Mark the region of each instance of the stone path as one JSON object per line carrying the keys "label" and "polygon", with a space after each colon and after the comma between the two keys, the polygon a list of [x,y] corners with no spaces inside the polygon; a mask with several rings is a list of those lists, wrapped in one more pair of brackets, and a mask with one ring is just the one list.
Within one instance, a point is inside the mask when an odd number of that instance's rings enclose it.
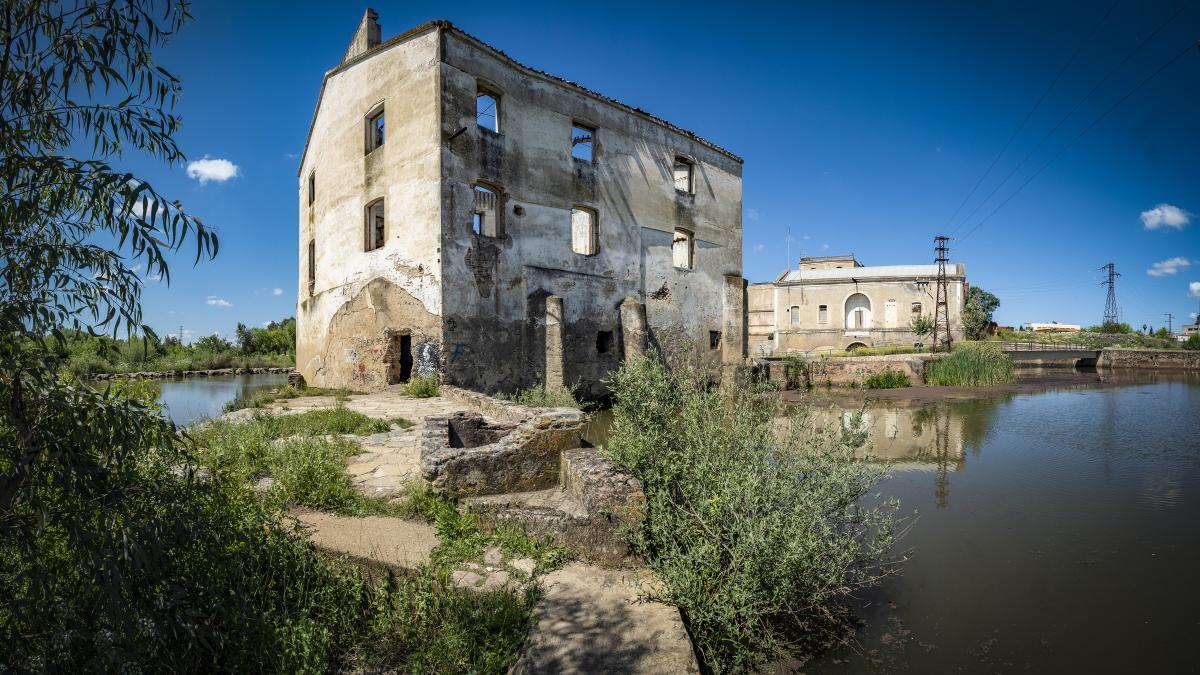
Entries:
{"label": "stone path", "polygon": [[541,578],[542,596],[534,612],[534,625],[511,673],[525,675],[548,673],[699,673],[690,641],[677,608],[642,599],[641,590],[653,582],[649,571],[606,569],[574,562]]}
{"label": "stone path", "polygon": [[296,515],[314,545],[324,550],[399,568],[414,568],[429,561],[432,550],[438,545],[439,540],[433,527],[422,521],[412,521],[391,517],[346,517],[313,510],[297,510]]}
{"label": "stone path", "polygon": [[[426,418],[469,409],[462,404],[441,397],[411,398],[398,387],[371,394],[353,395],[344,404],[349,409],[374,418],[390,420],[401,417],[417,424],[413,427],[381,433],[357,439],[363,451],[349,460],[347,470],[357,490],[371,496],[389,496],[401,493],[407,484],[420,478],[420,457],[419,442],[421,425]],[[269,406],[274,413],[295,413],[334,407],[337,403],[332,395],[279,400]]]}

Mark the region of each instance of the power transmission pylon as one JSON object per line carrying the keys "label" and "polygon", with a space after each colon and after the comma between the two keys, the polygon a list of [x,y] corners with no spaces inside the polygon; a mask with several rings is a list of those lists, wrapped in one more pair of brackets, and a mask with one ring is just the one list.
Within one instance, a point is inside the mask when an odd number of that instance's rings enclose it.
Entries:
{"label": "power transmission pylon", "polygon": [[1107,285],[1107,296],[1102,326],[1107,328],[1119,324],[1118,311],[1115,298],[1115,279],[1121,275],[1115,271],[1115,264],[1111,262],[1099,269],[1107,271],[1107,278],[1100,285]]}
{"label": "power transmission pylon", "polygon": [[951,237],[943,236],[934,237],[935,245],[935,261],[938,266],[936,282],[935,311],[932,339],[933,350],[936,351],[943,344],[948,352],[952,345],[948,307],[948,285],[946,273],[946,264],[948,260],[948,242]]}
{"label": "power transmission pylon", "polygon": [[1173,335],[1173,314],[1169,313],[1164,314],[1168,319],[1168,332]]}

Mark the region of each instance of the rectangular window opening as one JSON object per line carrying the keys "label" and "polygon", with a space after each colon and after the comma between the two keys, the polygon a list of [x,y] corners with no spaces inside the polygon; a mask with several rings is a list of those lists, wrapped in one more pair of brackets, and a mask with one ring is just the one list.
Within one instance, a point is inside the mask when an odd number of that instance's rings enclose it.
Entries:
{"label": "rectangular window opening", "polygon": [[604,354],[608,353],[612,350],[614,342],[614,335],[612,331],[598,331],[596,339],[596,350],[598,354]]}
{"label": "rectangular window opening", "polygon": [[818,312],[818,322],[822,324],[828,323],[828,305],[819,305]]}
{"label": "rectangular window opening", "polygon": [[922,312],[922,304],[919,302],[913,302],[911,305],[911,313],[914,315],[920,315]]}
{"label": "rectangular window opening", "polygon": [[311,295],[315,282],[316,271],[315,250],[315,240],[311,238],[308,244],[308,277],[309,291]]}
{"label": "rectangular window opening", "polygon": [[308,184],[308,192],[307,201],[310,206],[314,203],[315,199],[315,171],[310,173]]}
{"label": "rectangular window opening", "polygon": [[365,240],[365,251],[371,251],[384,247],[386,233],[384,200],[380,199],[373,202],[367,207]]}
{"label": "rectangular window opening", "polygon": [[721,331],[709,331],[709,340],[710,350],[715,350],[719,348],[721,339]]}
{"label": "rectangular window opening", "polygon": [[500,133],[499,122],[499,96],[480,89],[477,90],[476,109],[476,118],[478,126],[496,133]]}
{"label": "rectangular window opening", "polygon": [[680,192],[687,193],[693,193],[694,189],[693,170],[694,166],[692,162],[685,158],[677,156],[674,161],[673,172],[673,177],[675,189]]}
{"label": "rectangular window opening", "polygon": [[800,322],[800,310],[799,306],[791,306],[790,309],[790,323],[793,325],[798,325]]}
{"label": "rectangular window opening", "polygon": [[381,106],[377,111],[368,116],[367,123],[367,143],[366,152],[369,153],[383,145],[385,141],[385,121],[384,110]]}
{"label": "rectangular window opening", "polygon": [[501,219],[500,198],[498,192],[482,185],[477,184],[473,186],[474,202],[472,213],[472,231],[477,235],[492,237],[503,237],[503,224]]}
{"label": "rectangular window opening", "polygon": [[595,131],[590,128],[577,124],[572,127],[572,142],[571,153],[572,157],[589,162],[593,161],[593,146]]}
{"label": "rectangular window opening", "polygon": [[693,246],[693,236],[691,232],[681,229],[675,229],[673,237],[672,250],[673,263],[676,268],[683,269],[693,269],[694,257]]}
{"label": "rectangular window opening", "polygon": [[578,254],[587,255],[593,255],[599,252],[598,219],[597,212],[589,208],[578,206],[571,209],[571,217],[572,250]]}

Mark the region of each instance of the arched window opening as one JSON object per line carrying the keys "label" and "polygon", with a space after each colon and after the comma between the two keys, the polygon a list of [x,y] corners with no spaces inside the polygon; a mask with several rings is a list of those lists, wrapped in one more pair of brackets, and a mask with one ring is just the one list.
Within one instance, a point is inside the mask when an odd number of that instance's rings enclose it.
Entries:
{"label": "arched window opening", "polygon": [[571,209],[572,250],[578,254],[587,255],[594,255],[599,252],[598,216],[596,211],[587,207],[577,206]]}
{"label": "arched window opening", "polygon": [[845,308],[845,327],[849,330],[869,330],[872,324],[871,301],[862,293],[852,294],[846,301]]}
{"label": "arched window opening", "polygon": [[386,230],[385,209],[384,199],[378,199],[368,205],[366,209],[365,236],[365,251],[372,251],[384,247]]}

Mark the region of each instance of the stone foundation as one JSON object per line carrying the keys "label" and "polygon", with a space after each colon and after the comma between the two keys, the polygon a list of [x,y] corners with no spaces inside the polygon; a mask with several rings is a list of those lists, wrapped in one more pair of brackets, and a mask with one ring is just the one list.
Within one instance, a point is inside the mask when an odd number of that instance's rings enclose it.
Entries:
{"label": "stone foundation", "polygon": [[1171,369],[1200,370],[1200,351],[1176,350],[1149,350],[1110,348],[1105,348],[1101,353],[1096,367],[1102,368]]}

